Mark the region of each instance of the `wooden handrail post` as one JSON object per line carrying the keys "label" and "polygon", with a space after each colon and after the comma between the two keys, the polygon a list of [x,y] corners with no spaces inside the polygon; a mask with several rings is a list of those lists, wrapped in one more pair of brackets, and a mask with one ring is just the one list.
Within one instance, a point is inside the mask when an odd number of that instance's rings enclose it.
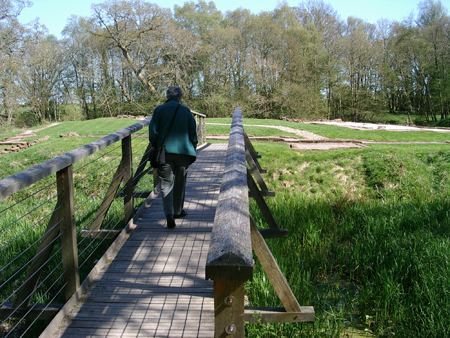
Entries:
{"label": "wooden handrail post", "polygon": [[127,224],[133,215],[133,209],[134,205],[133,200],[133,194],[134,190],[133,181],[132,158],[132,150],[131,135],[122,139],[122,165],[124,172],[123,176],[124,184],[124,189],[123,187],[124,195],[124,216],[125,224]]}
{"label": "wooden handrail post", "polygon": [[78,255],[76,233],[76,225],[74,207],[74,197],[73,178],[72,165],[69,166],[60,170],[56,174],[57,182],[58,200],[61,201],[61,209],[57,210],[62,220],[60,224],[60,234],[63,274],[66,283],[65,290],[65,297],[67,301],[76,291],[80,285],[80,280],[78,264]]}
{"label": "wooden handrail post", "polygon": [[214,280],[214,302],[215,324],[215,337],[222,337],[231,336],[244,338],[245,329],[244,326],[244,291],[245,281],[224,281]]}

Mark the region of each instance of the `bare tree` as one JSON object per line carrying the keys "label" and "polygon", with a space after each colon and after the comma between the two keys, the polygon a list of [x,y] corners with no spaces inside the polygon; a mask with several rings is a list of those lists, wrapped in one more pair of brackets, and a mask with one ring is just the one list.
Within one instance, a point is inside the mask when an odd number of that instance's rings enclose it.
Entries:
{"label": "bare tree", "polygon": [[155,87],[152,82],[153,78],[158,75],[157,67],[159,59],[159,50],[164,41],[167,21],[170,17],[170,11],[161,9],[157,5],[148,3],[141,0],[125,1],[111,0],[103,3],[92,6],[95,21],[98,25],[99,29],[94,32],[96,35],[109,38],[112,46],[120,50],[127,63],[142,85],[147,91],[151,93],[155,91]]}

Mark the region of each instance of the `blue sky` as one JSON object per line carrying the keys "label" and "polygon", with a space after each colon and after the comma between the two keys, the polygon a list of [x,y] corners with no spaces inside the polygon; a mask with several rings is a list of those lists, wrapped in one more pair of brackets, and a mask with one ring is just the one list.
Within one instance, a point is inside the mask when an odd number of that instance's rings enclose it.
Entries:
{"label": "blue sky", "polygon": [[[330,4],[344,20],[350,16],[355,16],[371,23],[376,23],[379,19],[383,18],[400,21],[406,17],[412,12],[417,13],[417,6],[420,0],[325,0],[324,2]],[[67,22],[67,20],[72,14],[87,17],[91,15],[91,4],[103,2],[94,0],[32,0],[34,4],[31,8],[26,8],[22,13],[18,19],[23,23],[27,23],[39,16],[40,22],[48,28],[50,32],[60,38],[60,33]],[[262,11],[269,11],[274,9],[280,1],[274,0],[248,0],[244,1],[234,0],[216,0],[214,2],[219,10],[223,12],[241,7],[245,8],[256,14]],[[181,5],[186,1],[168,0],[155,0],[149,1],[157,4],[162,7],[173,9],[175,4]],[[300,0],[286,0],[288,6],[296,6],[303,1]],[[441,0],[442,3],[448,10],[450,6],[450,0]]]}

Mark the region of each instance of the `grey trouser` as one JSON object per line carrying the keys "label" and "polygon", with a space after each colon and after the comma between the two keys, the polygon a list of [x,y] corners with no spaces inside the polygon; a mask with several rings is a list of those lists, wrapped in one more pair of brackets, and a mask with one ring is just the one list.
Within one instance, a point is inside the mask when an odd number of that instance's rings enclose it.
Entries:
{"label": "grey trouser", "polygon": [[182,212],[185,196],[186,178],[190,161],[190,156],[186,155],[172,154],[166,153],[166,164],[156,170],[160,179],[163,202],[163,207],[165,215],[178,215]]}

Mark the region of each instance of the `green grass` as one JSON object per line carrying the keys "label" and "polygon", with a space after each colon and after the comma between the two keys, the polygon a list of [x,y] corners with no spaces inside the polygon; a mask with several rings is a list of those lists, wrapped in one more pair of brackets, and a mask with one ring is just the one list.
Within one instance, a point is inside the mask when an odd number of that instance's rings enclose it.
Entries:
{"label": "green grass", "polygon": [[[261,142],[254,142],[255,149],[262,155],[260,162],[269,172],[264,176],[269,188],[276,191],[276,197],[266,200],[281,228],[288,228],[290,235],[288,239],[272,239],[267,241],[300,304],[315,306],[316,320],[314,324],[278,324],[248,325],[247,337],[342,337],[353,328],[359,328],[361,334],[369,332],[379,337],[445,337],[450,335],[450,267],[447,263],[450,259],[450,185],[448,179],[450,171],[450,158],[447,145],[376,145],[366,149],[329,151],[293,151],[284,145]],[[253,282],[246,284],[252,306],[281,306],[258,263]],[[251,203],[251,211],[261,228],[265,223],[255,203]]]}

